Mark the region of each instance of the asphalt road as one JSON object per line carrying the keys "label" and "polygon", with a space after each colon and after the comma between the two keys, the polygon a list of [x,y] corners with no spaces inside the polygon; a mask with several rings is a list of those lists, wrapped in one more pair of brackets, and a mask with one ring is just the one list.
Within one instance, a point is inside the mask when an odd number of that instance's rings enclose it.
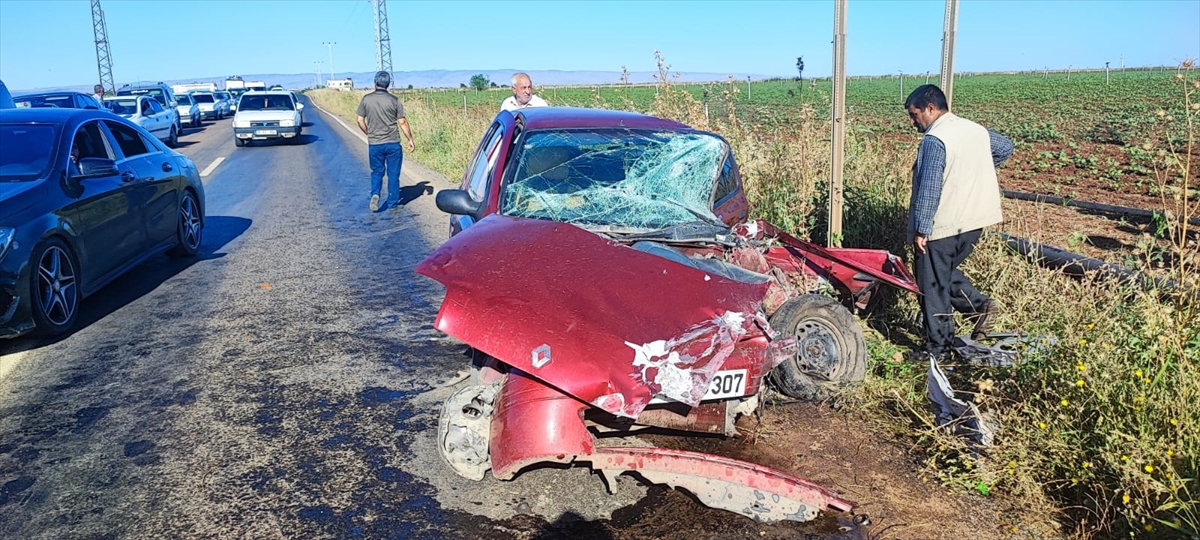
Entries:
{"label": "asphalt road", "polygon": [[401,207],[369,213],[366,144],[310,105],[302,145],[262,144],[235,148],[228,119],[185,130],[180,148],[206,173],[207,219],[200,256],[184,262],[157,256],[86,300],[76,332],[51,342],[26,337],[0,342],[0,538],[522,538],[639,537],[649,519],[685,521],[657,524],[658,530],[711,539],[716,522],[734,538],[760,530],[749,520],[720,512],[703,523],[665,517],[646,507],[668,505],[684,516],[706,510],[685,497],[648,488],[624,476],[608,495],[600,477],[583,468],[533,470],[510,482],[472,482],[455,476],[439,460],[433,440],[441,402],[452,390],[440,385],[468,366],[464,347],[431,327],[444,289],[411,271],[447,235],[447,218],[433,207],[433,190],[449,186],[442,177],[414,163],[405,163]]}

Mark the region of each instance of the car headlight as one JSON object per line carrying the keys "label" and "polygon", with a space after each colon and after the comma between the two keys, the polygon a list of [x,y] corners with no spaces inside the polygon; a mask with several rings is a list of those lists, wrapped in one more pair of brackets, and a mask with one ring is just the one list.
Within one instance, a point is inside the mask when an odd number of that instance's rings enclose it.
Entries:
{"label": "car headlight", "polygon": [[280,122],[280,126],[283,127],[294,127],[296,124],[295,120],[291,119],[287,119],[285,120],[281,120]]}
{"label": "car headlight", "polygon": [[246,128],[250,127],[250,121],[246,120],[238,120],[235,118],[233,122],[234,127],[241,128]]}
{"label": "car headlight", "polygon": [[9,250],[10,246],[15,244],[14,237],[15,239],[15,229],[10,227],[0,227],[0,260],[2,260]]}

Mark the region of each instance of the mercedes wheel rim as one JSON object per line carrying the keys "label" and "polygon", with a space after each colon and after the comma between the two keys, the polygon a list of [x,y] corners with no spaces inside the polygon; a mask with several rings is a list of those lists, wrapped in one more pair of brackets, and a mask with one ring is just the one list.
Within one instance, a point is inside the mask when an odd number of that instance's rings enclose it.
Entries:
{"label": "mercedes wheel rim", "polygon": [[56,246],[51,246],[42,256],[38,266],[37,289],[37,297],[42,312],[48,321],[57,326],[65,325],[72,319],[77,309],[78,297],[76,286],[77,277],[69,256],[64,250]]}
{"label": "mercedes wheel rim", "polygon": [[189,195],[184,198],[181,210],[182,240],[189,250],[194,250],[199,247],[202,222],[199,212],[194,199]]}

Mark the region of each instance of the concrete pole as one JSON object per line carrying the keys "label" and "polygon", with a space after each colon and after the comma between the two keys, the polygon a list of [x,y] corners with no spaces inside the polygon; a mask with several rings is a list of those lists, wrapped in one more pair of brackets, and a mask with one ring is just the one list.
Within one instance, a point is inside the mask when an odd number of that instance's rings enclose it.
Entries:
{"label": "concrete pole", "polygon": [[835,16],[833,50],[833,64],[834,68],[832,80],[833,85],[831,119],[831,170],[829,198],[829,224],[827,242],[828,246],[840,246],[842,239],[842,218],[844,202],[844,157],[845,135],[845,98],[846,76],[845,63],[847,0],[835,0]]}
{"label": "concrete pole", "polygon": [[946,96],[948,106],[952,103],[954,72],[954,51],[956,38],[958,5],[958,0],[946,0],[942,57],[942,69],[940,86]]}

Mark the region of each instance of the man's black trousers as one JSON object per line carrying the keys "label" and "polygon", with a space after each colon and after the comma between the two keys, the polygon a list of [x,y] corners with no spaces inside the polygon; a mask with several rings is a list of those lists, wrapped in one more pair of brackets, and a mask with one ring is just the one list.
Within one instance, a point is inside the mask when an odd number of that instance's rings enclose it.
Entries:
{"label": "man's black trousers", "polygon": [[926,253],[915,253],[915,277],[921,294],[919,301],[926,332],[926,351],[936,356],[949,352],[955,328],[954,310],[971,315],[985,311],[989,299],[978,291],[958,267],[971,253],[981,234],[982,228],[953,236],[926,242]]}

